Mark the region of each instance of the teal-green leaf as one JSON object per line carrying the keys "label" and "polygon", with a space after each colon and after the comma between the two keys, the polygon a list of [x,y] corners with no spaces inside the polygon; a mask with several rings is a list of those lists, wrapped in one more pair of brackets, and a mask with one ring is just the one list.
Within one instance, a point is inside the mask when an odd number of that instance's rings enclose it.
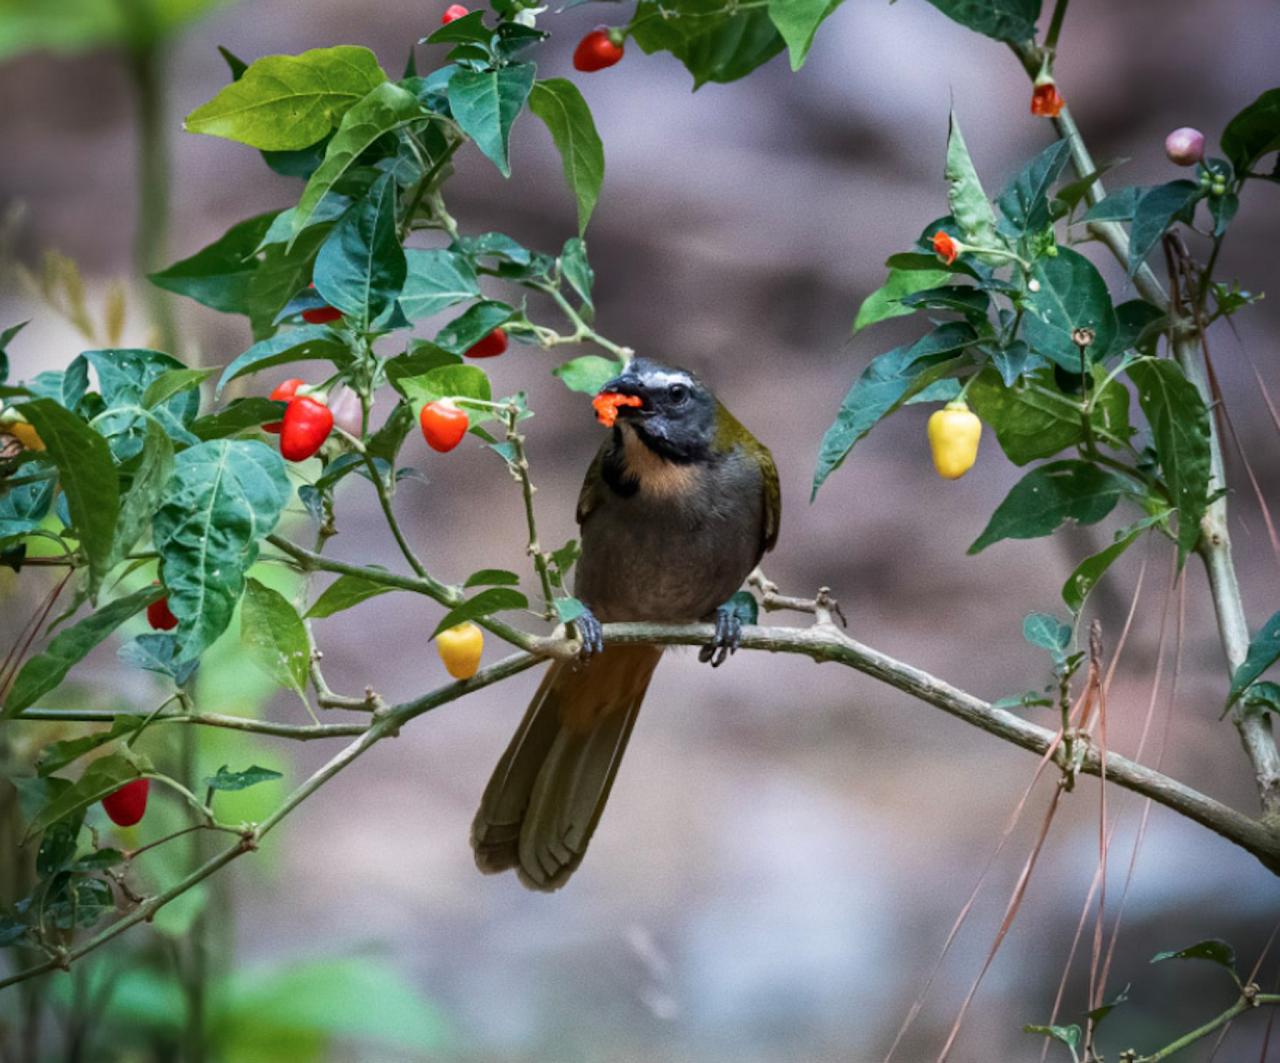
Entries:
{"label": "teal-green leaf", "polygon": [[1168,512],[1147,517],[1117,532],[1112,544],[1082,560],[1076,567],[1064,583],[1061,593],[1064,601],[1074,615],[1080,612],[1089,594],[1112,564],[1147,530],[1167,518]]}
{"label": "teal-green leaf", "polygon": [[999,196],[997,202],[1006,219],[1020,232],[1039,232],[1052,222],[1049,204],[1049,194],[1070,158],[1070,146],[1066,140],[1056,140],[1039,154],[1011,180]]}
{"label": "teal-green leaf", "polygon": [[931,289],[945,284],[952,276],[948,270],[940,268],[935,258],[930,265],[920,268],[891,268],[886,283],[865,298],[860,306],[852,328],[854,334],[870,325],[889,319],[914,313],[916,308],[902,304],[902,298],[915,292]]}
{"label": "teal-green leaf", "polygon": [[1224,130],[1221,139],[1222,149],[1233,164],[1237,174],[1245,174],[1258,158],[1270,152],[1280,149],[1280,88],[1272,88],[1262,93],[1259,98],[1232,118]]}
{"label": "teal-green leaf", "polygon": [[1187,180],[1179,180],[1147,189],[1138,197],[1131,227],[1128,272],[1132,277],[1175,219],[1203,197],[1204,191],[1197,183]]}
{"label": "teal-green leaf", "polygon": [[524,609],[528,607],[528,600],[523,594],[509,587],[490,587],[480,592],[462,604],[450,610],[431,633],[432,640],[441,632],[469,620],[475,620],[500,611],[515,609]]}
{"label": "teal-green leaf", "polygon": [[397,234],[397,187],[392,175],[384,174],[373,185],[362,202],[350,210],[335,227],[322,246],[316,260],[313,279],[317,291],[328,304],[340,310],[362,330],[368,330],[398,299],[405,283],[407,271],[406,257]]}
{"label": "teal-green leaf", "polygon": [[1178,510],[1179,565],[1200,539],[1200,523],[1208,504],[1210,473],[1209,413],[1199,392],[1173,360],[1142,360],[1129,368],[1128,374],[1137,386],[1139,403],[1148,421],[1163,476]]}
{"label": "teal-green leaf", "polygon": [[579,235],[584,232],[598,199],[604,176],[604,150],[589,108],[577,87],[567,80],[556,78],[534,83],[529,96],[529,109],[545,123],[561,156],[566,180],[575,197],[577,206]]}
{"label": "teal-green leaf", "polygon": [[391,591],[395,588],[358,576],[346,574],[341,576],[325,590],[307,611],[306,618],[324,618],[345,610],[369,599]]}
{"label": "teal-green leaf", "polygon": [[171,478],[174,465],[174,448],[165,432],[153,420],[146,423],[146,435],[139,462],[119,510],[109,567],[123,560],[138,541],[149,525],[163,491]]}
{"label": "teal-green leaf", "polygon": [[957,355],[976,341],[976,335],[969,325],[957,322],[943,325],[913,344],[897,348],[875,358],[845,396],[835,420],[824,435],[812,488],[812,498],[826,479],[845,459],[855,444],[883,418],[951,369],[966,361]]}
{"label": "teal-green leaf", "polygon": [[1039,258],[1033,266],[1033,277],[1039,282],[1040,290],[1028,293],[1026,299],[1027,313],[1023,320],[1023,337],[1033,349],[1070,371],[1079,373],[1081,365],[1080,352],[1072,340],[1073,331],[1080,328],[1092,330],[1095,338],[1085,354],[1093,362],[1109,351],[1116,332],[1116,318],[1106,284],[1096,267],[1084,256],[1068,248],[1059,248],[1056,256]]}
{"label": "teal-green leaf", "polygon": [[52,464],[38,459],[24,466],[22,476],[31,478],[30,482],[10,486],[0,494],[0,540],[24,534],[39,528],[52,507],[57,485],[57,477]]}
{"label": "teal-green leaf", "polygon": [[1049,1037],[1062,1043],[1070,1048],[1073,1058],[1077,1058],[1079,1049],[1083,1041],[1083,1033],[1080,1026],[1073,1024],[1068,1026],[1027,1024],[1023,1026],[1023,1032]]}
{"label": "teal-green leaf", "polygon": [[480,586],[514,586],[519,584],[519,576],[515,573],[507,570],[495,569],[484,569],[471,574],[463,585],[465,589]]}
{"label": "teal-green leaf", "polygon": [[609,380],[618,375],[622,370],[622,362],[595,355],[585,355],[561,364],[552,370],[552,374],[561,380],[570,390],[593,395]]}
{"label": "teal-green leaf", "polygon": [[492,330],[505,324],[514,313],[513,308],[501,301],[485,300],[473,304],[461,315],[442,328],[435,337],[435,342],[440,348],[453,353],[462,353],[489,334]]}
{"label": "teal-green leaf", "polygon": [[[129,461],[142,449],[146,421],[152,418],[158,421],[170,435],[182,443],[193,441],[185,429],[199,411],[200,396],[196,390],[180,390],[151,407],[151,418],[142,413],[151,387],[173,372],[189,372],[178,360],[162,352],[145,349],[108,349],[86,351],[82,356],[96,371],[100,391],[109,411],[95,422],[98,431],[106,437],[114,457],[120,461]],[[118,412],[109,412],[113,408],[120,408]]]}
{"label": "teal-green leaf", "polygon": [[357,158],[380,138],[416,121],[428,117],[430,113],[415,96],[393,83],[383,81],[344,114],[336,133],[327,146],[323,161],[308,180],[298,204],[292,213],[290,238],[294,237],[306,227],[318,206],[337,181],[353,165]]}
{"label": "teal-green leaf", "polygon": [[192,434],[202,441],[225,438],[269,422],[278,421],[282,418],[286,403],[259,396],[254,396],[235,400],[222,410],[199,418],[190,427]]}
{"label": "teal-green leaf", "polygon": [[125,621],[155,600],[163,593],[159,587],[149,586],[129,595],[111,602],[55,636],[45,651],[29,659],[16,678],[5,702],[3,718],[12,718],[61,683],[70,669]]}
{"label": "teal-green leaf", "polygon": [[1245,659],[1236,670],[1233,676],[1227,705],[1230,705],[1280,658],[1280,611],[1276,611],[1268,620],[1252,639]]}
{"label": "teal-green leaf", "polygon": [[1068,519],[1082,525],[1093,524],[1107,516],[1121,498],[1133,492],[1126,480],[1091,463],[1073,460],[1063,460],[1038,467],[1024,476],[995,511],[986,528],[968,549],[968,554],[976,554],[997,541],[1010,538],[1028,539],[1049,535]]}
{"label": "teal-green leaf", "polygon": [[579,237],[572,237],[566,241],[559,258],[560,267],[563,276],[580,299],[589,321],[594,315],[594,307],[592,293],[595,277],[594,272],[588,261],[586,243]]}
{"label": "teal-green leaf", "polygon": [[996,218],[970,157],[957,117],[952,110],[948,138],[945,171],[951,213],[960,229],[965,242],[982,247],[1002,248],[1003,242],[996,232]]}
{"label": "teal-green leaf", "polygon": [[1048,651],[1058,663],[1063,661],[1071,639],[1072,628],[1051,614],[1036,612],[1025,616],[1023,624],[1023,636],[1028,643]]}
{"label": "teal-green leaf", "polygon": [[1032,41],[1035,36],[1035,24],[1040,12],[1041,0],[928,0],[931,4],[958,23],[994,39],[1014,44]]}
{"label": "teal-green leaf", "polygon": [[414,321],[430,316],[461,302],[482,296],[477,277],[470,260],[465,256],[453,251],[441,249],[410,249],[405,252],[407,264],[407,275],[399,300],[401,309],[407,319]]}
{"label": "teal-green leaf", "polygon": [[1200,959],[1207,960],[1225,968],[1234,974],[1236,973],[1236,955],[1231,945],[1218,939],[1208,939],[1178,950],[1162,951],[1153,956],[1149,962],[1153,964],[1173,959]]}
{"label": "teal-green leaf", "polygon": [[1102,221],[1131,221],[1134,216],[1138,201],[1146,189],[1134,186],[1126,186],[1109,193],[1087,211],[1081,220],[1085,222]]}
{"label": "teal-green leaf", "polygon": [[411,404],[418,406],[441,398],[491,400],[491,387],[487,375],[480,368],[470,365],[445,365],[433,369],[422,375],[402,378],[396,382],[397,389]]}
{"label": "teal-green leaf", "polygon": [[222,765],[214,775],[204,779],[204,784],[207,788],[218,791],[239,791],[264,782],[282,779],[283,775],[278,771],[254,765],[242,771],[231,772],[228,765]]}
{"label": "teal-green leaf", "polygon": [[35,815],[30,824],[26,836],[30,838],[62,819],[76,813],[113,792],[126,783],[140,777],[141,773],[136,765],[121,754],[111,754],[95,760],[86,768],[80,779],[69,787],[63,789]]}
{"label": "teal-green leaf", "polygon": [[767,9],[771,20],[788,47],[790,64],[793,71],[799,70],[804,63],[820,24],[835,11],[843,0],[770,0]]}
{"label": "teal-green leaf", "polygon": [[169,593],[169,607],[180,622],[181,663],[195,659],[226,629],[243,591],[246,572],[256,558],[259,540],[273,530],[291,491],[281,455],[261,442],[249,440],[215,440],[194,446],[176,455],[174,473],[153,520],[153,538],[161,557],[161,577]]}
{"label": "teal-green leaf", "polygon": [[186,391],[196,389],[216,370],[208,369],[175,368],[166,371],[149,382],[144,392],[141,403],[144,408],[151,409]]}
{"label": "teal-green leaf", "polygon": [[282,594],[251,577],[246,581],[241,612],[240,640],[250,656],[268,676],[279,685],[291,689],[304,699],[310,664],[310,641],[302,621],[293,607]]}
{"label": "teal-green leaf", "polygon": [[351,363],[351,352],[340,335],[327,325],[305,325],[288,329],[255,344],[228,364],[221,374],[215,389],[215,398],[220,397],[223,390],[229,382],[243,375],[300,360],[328,360],[341,367]]}
{"label": "teal-green leaf", "polygon": [[735,8],[718,0],[678,0],[660,5],[652,0],[641,0],[631,21],[632,38],[648,54],[667,50],[680,60],[693,77],[695,90],[708,82],[727,83],[739,79],[781,52],[786,45],[765,9]]}
{"label": "teal-green leaf", "polygon": [[50,399],[38,399],[21,405],[17,408],[36,428],[46,447],[46,454],[58,468],[60,485],[66,498],[71,519],[89,562],[91,584],[95,592],[112,563],[114,537],[120,502],[117,472],[106,440],[75,414]]}
{"label": "teal-green leaf", "polygon": [[231,313],[247,313],[250,285],[260,264],[253,254],[266,235],[279,212],[270,212],[237,223],[217,240],[195,254],[149,276],[151,282],[164,290],[186,296],[214,309]]}
{"label": "teal-green leaf", "polygon": [[509,176],[508,145],[510,130],[528,98],[533,85],[536,68],[533,64],[519,63],[493,70],[457,70],[448,83],[448,100],[454,120],[505,176]]}
{"label": "teal-green leaf", "polygon": [[309,50],[297,56],[269,55],[251,63],[240,79],[225,86],[213,99],[195,109],[186,119],[185,128],[191,132],[218,136],[264,150],[296,150],[309,147],[336,127],[345,113],[387,78],[373,53],[364,47],[342,46]]}

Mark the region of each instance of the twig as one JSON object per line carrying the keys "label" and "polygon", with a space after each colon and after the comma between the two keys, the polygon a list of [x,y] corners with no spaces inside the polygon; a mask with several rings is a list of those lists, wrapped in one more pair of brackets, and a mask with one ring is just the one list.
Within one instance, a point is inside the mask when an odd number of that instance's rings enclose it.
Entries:
{"label": "twig", "polygon": [[532,560],[539,578],[544,600],[543,618],[549,621],[554,619],[553,592],[548,563],[548,555],[542,550],[538,536],[533,499],[536,489],[532,483],[530,475],[530,467],[525,449],[525,436],[519,431],[518,426],[521,411],[519,406],[513,402],[506,407],[505,416],[507,429],[506,437],[512,448],[512,457],[508,464],[513,476],[521,485],[526,517],[528,539],[527,552]]}
{"label": "twig", "polygon": [[[152,725],[169,723],[188,724],[249,732],[301,741],[361,734],[367,729],[367,724],[294,725],[277,723],[244,717],[210,713],[160,715],[152,721]],[[105,710],[69,710],[29,708],[9,722],[15,723],[25,721],[42,722],[113,724],[118,717],[116,713]]]}

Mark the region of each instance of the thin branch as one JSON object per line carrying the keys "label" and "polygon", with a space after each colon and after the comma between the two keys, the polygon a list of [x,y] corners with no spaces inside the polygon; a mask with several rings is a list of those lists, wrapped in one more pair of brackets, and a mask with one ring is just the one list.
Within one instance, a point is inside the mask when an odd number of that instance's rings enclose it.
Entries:
{"label": "thin branch", "polygon": [[[367,728],[368,724],[295,725],[276,723],[245,717],[208,713],[164,715],[156,717],[151,724],[180,723],[242,731],[302,741],[362,734]],[[38,721],[43,722],[113,724],[120,714],[105,710],[68,710],[29,708],[9,722]]]}
{"label": "thin branch", "polygon": [[530,477],[530,467],[525,449],[525,437],[519,430],[518,425],[521,409],[514,402],[506,407],[505,417],[507,429],[506,437],[512,448],[512,457],[508,464],[513,476],[521,485],[525,511],[528,537],[527,552],[533,562],[540,581],[544,602],[543,617],[549,621],[554,619],[553,592],[548,563],[548,555],[543,551],[539,541],[533,499],[536,489]]}
{"label": "thin branch", "polygon": [[1120,1054],[1121,1063],[1158,1063],[1197,1042],[1250,1009],[1263,1005],[1280,1005],[1280,994],[1264,994],[1257,992],[1257,986],[1250,983],[1235,1004],[1208,1022],[1152,1054],[1139,1056],[1129,1052]]}

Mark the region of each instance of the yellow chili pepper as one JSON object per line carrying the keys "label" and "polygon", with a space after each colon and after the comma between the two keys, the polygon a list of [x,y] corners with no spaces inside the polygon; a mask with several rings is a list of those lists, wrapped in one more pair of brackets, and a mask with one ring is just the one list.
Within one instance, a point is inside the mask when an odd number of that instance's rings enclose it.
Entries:
{"label": "yellow chili pepper", "polygon": [[927,429],[934,464],[940,476],[946,479],[958,479],[973,467],[976,460],[981,432],[981,423],[978,417],[971,412],[963,400],[955,400],[931,415]]}
{"label": "yellow chili pepper", "polygon": [[468,679],[477,673],[483,649],[484,638],[482,630],[474,623],[466,622],[441,632],[436,638],[436,646],[441,659],[450,675],[457,679]]}
{"label": "yellow chili pepper", "polygon": [[25,449],[36,451],[42,451],[46,449],[45,445],[34,426],[26,422],[16,422],[6,426],[4,430],[18,440]]}

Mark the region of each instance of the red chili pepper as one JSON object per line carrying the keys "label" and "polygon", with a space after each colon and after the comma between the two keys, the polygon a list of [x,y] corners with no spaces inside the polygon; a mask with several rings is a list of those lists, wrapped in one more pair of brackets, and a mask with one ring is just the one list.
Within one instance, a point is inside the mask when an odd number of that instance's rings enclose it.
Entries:
{"label": "red chili pepper", "polygon": [[316,453],[328,437],[333,427],[334,417],[327,405],[310,396],[297,396],[290,401],[285,413],[281,435],[281,454],[288,460],[297,462],[305,460]]}
{"label": "red chili pepper", "polygon": [[[293,399],[299,387],[303,386],[304,382],[301,378],[290,378],[277,385],[270,394],[269,399],[279,401],[288,401]],[[283,426],[282,420],[261,425],[264,431],[274,434],[279,434]]]}
{"label": "red chili pepper", "polygon": [[601,26],[584,36],[577,46],[573,56],[573,65],[579,71],[592,72],[607,68],[619,62],[623,57],[624,52],[623,43],[625,37],[622,31]]}
{"label": "red chili pepper", "polygon": [[428,445],[438,452],[447,452],[455,448],[461,441],[469,428],[469,419],[467,413],[448,399],[432,401],[424,406],[420,415],[421,430]]}
{"label": "red chili pepper", "polygon": [[148,605],[146,612],[148,623],[154,630],[165,631],[174,630],[179,624],[179,620],[171,611],[168,604],[168,597],[167,595]]}
{"label": "red chili pepper", "polygon": [[625,406],[632,407],[643,407],[643,400],[637,396],[613,392],[601,392],[594,397],[592,404],[599,422],[606,427],[612,427],[617,420],[619,407]]}
{"label": "red chili pepper", "polygon": [[313,324],[326,324],[341,319],[343,315],[341,311],[331,306],[326,305],[322,307],[304,310],[301,315],[304,321]]}
{"label": "red chili pepper", "polygon": [[441,19],[442,24],[447,24],[468,14],[470,10],[461,4],[453,4],[445,9]]}
{"label": "red chili pepper", "polygon": [[1058,91],[1055,83],[1050,79],[1042,82],[1038,81],[1034,84],[1030,108],[1032,114],[1039,117],[1057,117],[1064,106],[1064,100]]}
{"label": "red chili pepper", "polygon": [[128,827],[137,824],[145,814],[149,792],[150,778],[140,778],[127,783],[101,800],[108,817],[119,826]]}
{"label": "red chili pepper", "polygon": [[954,263],[959,253],[956,243],[949,234],[939,229],[932,238],[932,244],[935,251],[947,265]]}
{"label": "red chili pepper", "polygon": [[464,352],[464,357],[475,358],[483,358],[499,356],[507,350],[508,344],[507,333],[501,328],[496,328]]}

